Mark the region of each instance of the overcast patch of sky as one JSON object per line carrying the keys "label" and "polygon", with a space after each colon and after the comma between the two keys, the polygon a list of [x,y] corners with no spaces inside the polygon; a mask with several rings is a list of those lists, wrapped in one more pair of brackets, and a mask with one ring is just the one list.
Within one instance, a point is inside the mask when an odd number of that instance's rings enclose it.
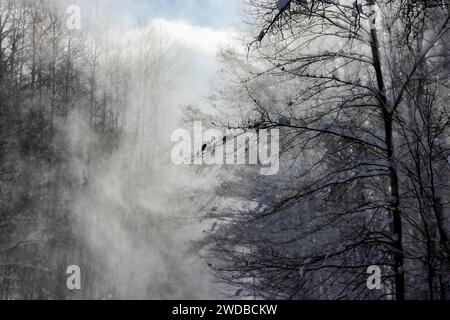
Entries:
{"label": "overcast patch of sky", "polygon": [[[164,17],[168,19],[184,20],[194,25],[217,28],[229,28],[234,26],[239,23],[238,16],[241,0],[134,0],[138,10],[138,16],[141,21],[145,23],[148,15],[151,19],[155,17]],[[140,7],[148,9],[146,10],[139,10]]]}
{"label": "overcast patch of sky", "polygon": [[82,3],[82,7],[91,14],[96,1],[102,11],[106,11],[111,18],[116,22],[116,26],[121,27],[122,24],[132,21],[135,26],[146,26],[153,20],[162,18],[168,20],[182,20],[192,25],[217,29],[234,29],[241,23],[242,19],[241,14],[243,5],[242,0],[76,0],[72,2]]}
{"label": "overcast patch of sky", "polygon": [[73,4],[81,5],[83,23],[86,22],[86,30],[92,30],[89,21],[98,24],[98,30],[103,30],[120,39],[130,35],[135,31],[156,27],[167,34],[170,38],[187,50],[188,67],[184,75],[178,76],[183,84],[175,96],[185,104],[208,105],[207,97],[213,92],[220,65],[216,53],[222,46],[239,46],[235,40],[238,36],[243,19],[243,0],[61,0]]}

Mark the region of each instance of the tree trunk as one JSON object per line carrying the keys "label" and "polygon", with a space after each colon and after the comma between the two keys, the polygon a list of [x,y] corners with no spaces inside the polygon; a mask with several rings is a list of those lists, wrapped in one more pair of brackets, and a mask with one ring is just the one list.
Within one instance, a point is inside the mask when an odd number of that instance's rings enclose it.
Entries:
{"label": "tree trunk", "polygon": [[404,300],[405,298],[404,262],[402,235],[402,221],[400,207],[400,198],[398,174],[394,164],[394,152],[395,148],[393,134],[393,115],[388,103],[385,92],[385,87],[380,59],[378,35],[376,29],[372,27],[371,34],[371,46],[373,63],[376,74],[380,104],[383,111],[382,115],[384,122],[385,136],[387,148],[386,157],[389,164],[389,179],[390,189],[389,191],[390,197],[389,201],[391,206],[390,211],[393,218],[392,232],[397,236],[393,244],[394,252],[394,268],[395,290],[395,295],[397,300]]}

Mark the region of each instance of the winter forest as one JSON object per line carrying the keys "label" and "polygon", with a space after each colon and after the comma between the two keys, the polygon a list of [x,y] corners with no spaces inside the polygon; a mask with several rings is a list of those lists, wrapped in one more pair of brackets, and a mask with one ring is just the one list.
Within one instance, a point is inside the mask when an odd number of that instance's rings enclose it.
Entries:
{"label": "winter forest", "polygon": [[[446,0],[191,0],[187,1],[139,0],[0,0],[0,300],[232,299],[327,300],[450,300],[450,2]],[[142,5],[152,4],[153,17],[146,19]],[[78,271],[80,277],[71,288],[71,271]],[[218,21],[225,14],[231,16],[228,23]]]}

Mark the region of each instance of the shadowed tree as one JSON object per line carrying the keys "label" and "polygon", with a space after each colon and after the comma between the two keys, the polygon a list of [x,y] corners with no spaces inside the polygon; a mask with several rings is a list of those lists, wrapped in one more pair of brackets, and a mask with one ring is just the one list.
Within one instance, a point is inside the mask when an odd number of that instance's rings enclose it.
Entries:
{"label": "shadowed tree", "polygon": [[[283,149],[282,170],[276,178],[253,177],[256,182],[246,183],[246,178],[228,182],[223,188],[223,198],[246,198],[248,205],[235,209],[223,208],[226,219],[206,240],[210,250],[210,264],[224,282],[244,288],[240,293],[268,298],[363,299],[443,298],[448,289],[445,285],[449,266],[447,258],[448,238],[448,186],[445,179],[435,178],[448,176],[448,108],[446,103],[448,79],[446,41],[450,19],[447,1],[284,1],[248,0],[248,12],[257,30],[263,30],[249,48],[252,64],[246,65],[247,75],[240,72],[241,98],[251,120],[239,126],[244,129],[253,129],[248,123],[263,123],[265,128],[281,128]],[[373,264],[383,269],[383,289],[371,291],[366,288],[367,268]],[[240,185],[236,190],[230,186]]]}

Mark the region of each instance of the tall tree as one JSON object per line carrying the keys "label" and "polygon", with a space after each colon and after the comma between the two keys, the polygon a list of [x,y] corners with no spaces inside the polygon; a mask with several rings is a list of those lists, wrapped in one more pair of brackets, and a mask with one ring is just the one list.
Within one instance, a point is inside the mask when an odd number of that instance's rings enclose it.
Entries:
{"label": "tall tree", "polygon": [[[443,101],[447,79],[445,62],[448,58],[443,49],[449,26],[448,2],[441,1],[431,4],[426,1],[283,1],[249,0],[248,5],[253,22],[261,32],[250,48],[250,54],[255,63],[246,69],[251,73],[241,82],[246,92],[250,120],[240,124],[242,129],[281,128],[284,154],[280,176],[273,178],[257,177],[259,188],[238,178],[239,188],[249,202],[257,205],[228,211],[228,220],[208,238],[218,246],[210,248],[215,261],[211,264],[225,282],[244,287],[246,293],[266,297],[303,298],[394,298],[400,300],[419,297],[434,298],[436,290],[445,296],[446,287],[435,288],[435,260],[439,255],[439,270],[449,270],[445,262],[447,215],[441,200],[431,198],[426,207],[432,211],[418,223],[416,214],[423,209],[418,202],[421,195],[410,191],[417,188],[417,175],[424,179],[426,175],[409,172],[414,163],[422,168],[428,162],[426,184],[430,190],[421,192],[432,196],[434,190],[447,190],[443,183],[436,186],[434,170],[439,170],[440,175],[448,175],[447,142],[438,138],[448,129],[446,105]],[[382,268],[384,289],[371,292],[366,286],[367,268],[373,264]],[[423,139],[427,141],[427,160],[410,155],[411,143],[423,146]],[[424,256],[429,266],[421,270],[428,275],[423,282],[416,283],[417,264]],[[417,129],[417,114],[412,127],[410,117],[417,112],[428,122]],[[416,251],[418,243],[428,243],[428,249]],[[431,227],[437,236],[430,236],[424,229]],[[423,129],[428,127],[433,133],[426,134]]]}

